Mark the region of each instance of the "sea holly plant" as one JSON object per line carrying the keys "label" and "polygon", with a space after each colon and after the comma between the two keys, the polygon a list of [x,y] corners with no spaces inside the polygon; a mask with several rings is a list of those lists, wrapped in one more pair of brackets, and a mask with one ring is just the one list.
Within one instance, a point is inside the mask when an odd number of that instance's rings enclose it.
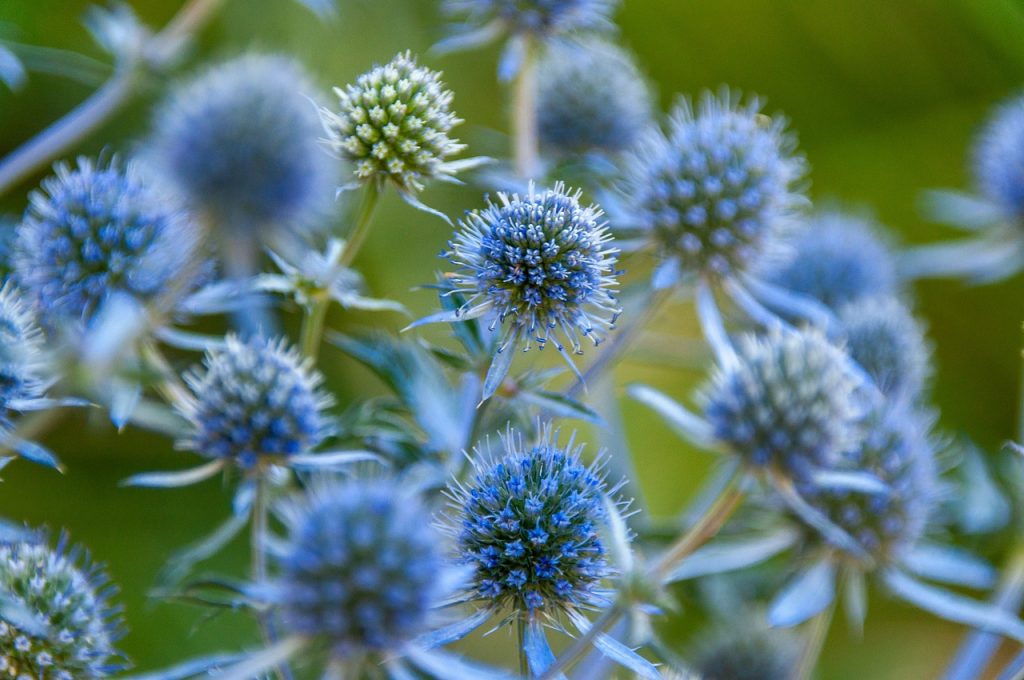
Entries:
{"label": "sea holly plant", "polygon": [[[90,14],[91,31],[119,66],[96,95],[0,162],[0,192],[57,161],[52,174],[23,196],[23,216],[10,224],[0,298],[0,468],[20,457],[58,467],[57,456],[38,443],[63,406],[88,404],[118,426],[154,429],[196,466],[131,475],[128,487],[185,487],[218,477],[231,494],[230,508],[209,534],[168,556],[152,595],[252,617],[250,643],[134,676],[141,679],[410,680],[671,678],[805,680],[812,676],[838,605],[855,631],[868,626],[867,595],[873,588],[973,630],[950,670],[950,680],[981,678],[996,636],[1024,642],[1013,596],[1024,579],[1018,545],[1002,573],[962,546],[961,529],[987,556],[1006,516],[1021,479],[993,474],[980,454],[949,455],[929,389],[936,374],[924,317],[914,305],[914,279],[941,274],[996,281],[1020,270],[1022,105],[1017,98],[997,110],[975,150],[976,196],[941,194],[930,201],[935,213],[978,231],[968,241],[898,250],[883,226],[855,211],[809,205],[808,166],[784,120],[728,89],[679,101],[665,117],[656,110],[642,67],[615,39],[611,0],[446,0],[439,9],[458,26],[441,50],[506,38],[499,80],[512,80],[510,133],[512,173],[481,174],[446,245],[403,223],[401,249],[441,253],[450,265],[424,288],[437,297],[436,310],[395,333],[395,316],[411,314],[357,257],[374,232],[380,196],[394,192],[414,207],[452,221],[422,198],[435,181],[458,185],[481,162],[456,135],[455,95],[434,69],[405,49],[334,90],[334,101],[318,96],[318,75],[286,53],[243,52],[209,64],[199,48],[184,78],[148,78],[178,68],[190,40],[227,0],[189,0],[165,29],[151,31],[125,6]],[[14,520],[0,520],[0,677],[90,680],[126,673],[121,616],[103,571],[68,541]],[[615,365],[654,321],[669,343],[692,341],[663,302],[692,300],[702,353],[690,361],[709,376],[692,409],[670,396],[679,390],[659,358],[647,384],[625,389],[690,444],[720,454],[718,469],[675,519],[648,512],[642,482],[650,470],[631,459],[630,438],[643,419],[621,409]],[[99,138],[103,153],[71,161],[81,142],[129,102],[143,81],[157,103],[137,139]],[[26,51],[0,46],[0,79],[16,87],[34,67]],[[212,575],[197,569],[236,541],[248,542],[249,562]],[[717,621],[689,647],[664,632],[700,619]],[[335,384],[339,351],[369,372]],[[700,598],[679,598],[685,582],[699,582]],[[619,302],[626,280],[640,305]],[[997,588],[990,603],[964,593]],[[333,2],[302,3],[326,17]],[[655,455],[686,455],[675,442]]]}

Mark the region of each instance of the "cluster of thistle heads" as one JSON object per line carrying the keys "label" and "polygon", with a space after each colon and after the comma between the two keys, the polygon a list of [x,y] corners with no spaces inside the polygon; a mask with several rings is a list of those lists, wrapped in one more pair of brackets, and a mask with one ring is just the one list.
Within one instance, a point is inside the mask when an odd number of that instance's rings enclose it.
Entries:
{"label": "cluster of thistle heads", "polygon": [[[219,476],[236,491],[229,518],[196,548],[171,555],[160,592],[200,592],[195,566],[248,528],[252,568],[229,579],[229,606],[252,613],[264,635],[249,648],[189,662],[148,677],[505,678],[697,677],[712,680],[807,678],[837,598],[855,629],[865,625],[866,593],[876,587],[955,622],[1022,641],[1024,627],[1015,614],[941,586],[987,590],[996,569],[948,542],[951,533],[999,528],[958,525],[957,489],[994,488],[980,461],[943,438],[929,394],[930,344],[914,310],[913,279],[930,275],[995,281],[1024,269],[1024,101],[1000,105],[973,149],[974,191],[932,193],[931,212],[972,232],[968,239],[903,250],[870,216],[834,206],[812,207],[805,191],[809,170],[783,117],[765,113],[759,99],[722,88],[657,112],[644,71],[615,37],[611,0],[444,0],[440,8],[455,25],[440,51],[503,40],[498,81],[513,80],[517,163],[463,155],[453,94],[433,68],[406,50],[324,95],[299,61],[281,54],[247,54],[183,74],[155,105],[149,131],[94,158],[58,161],[29,197],[5,256],[6,277],[0,295],[0,466],[20,458],[60,468],[58,457],[33,438],[72,407],[102,407],[116,426],[154,429],[202,463],[184,471],[139,473],[126,484],[175,488]],[[61,536],[5,523],[0,524],[0,678],[80,680],[120,675],[131,663],[117,648],[125,626],[103,570]],[[706,385],[693,395],[634,384],[626,390],[690,443],[721,455],[717,472],[673,526],[673,540],[645,511],[632,464],[609,370],[642,336],[645,318],[691,310],[709,355]],[[409,325],[444,324],[450,336],[325,331],[332,306],[404,314],[400,303],[371,297],[353,265],[380,196],[393,192],[415,208],[449,219],[423,198],[437,181],[480,185],[479,200],[458,220],[441,255],[451,267],[435,284],[439,310]],[[341,410],[316,362],[323,341],[369,367],[383,386]],[[521,666],[505,670],[454,652],[450,645],[490,624],[513,628]],[[688,645],[660,639],[656,623],[680,614],[672,600],[688,588],[703,598],[708,630]],[[605,451],[579,443],[573,420],[592,425]],[[560,355],[553,367],[516,356],[551,346]],[[279,331],[288,315],[303,317],[298,341]],[[548,639],[559,634],[577,638],[556,656]],[[403,229],[403,237],[429,251],[438,246]]]}

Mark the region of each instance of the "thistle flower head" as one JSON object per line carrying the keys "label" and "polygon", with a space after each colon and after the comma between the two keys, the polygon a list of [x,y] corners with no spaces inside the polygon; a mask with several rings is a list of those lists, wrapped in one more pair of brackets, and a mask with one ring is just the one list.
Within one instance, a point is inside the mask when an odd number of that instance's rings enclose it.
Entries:
{"label": "thistle flower head", "polygon": [[14,259],[15,278],[48,319],[72,322],[88,319],[106,299],[115,294],[129,294],[144,303],[160,301],[180,276],[187,276],[197,254],[198,236],[192,221],[162,194],[146,183],[132,163],[122,167],[116,161],[102,166],[81,157],[76,167],[58,163],[55,174],[43,181],[41,189],[31,193],[29,209],[17,228]]}
{"label": "thistle flower head", "polygon": [[667,135],[653,134],[640,144],[629,160],[623,188],[633,221],[647,233],[649,239],[664,258],[677,258],[685,272],[720,277],[747,270],[754,259],[773,249],[779,232],[803,198],[795,185],[805,171],[803,158],[794,154],[795,142],[784,130],[784,121],[762,115],[756,99],[743,104],[727,92],[720,97],[704,94],[697,111],[685,100],[676,107]]}
{"label": "thistle flower head", "polygon": [[599,464],[587,466],[579,459],[583,446],[575,444],[574,435],[564,446],[557,443],[557,433],[546,426],[538,444],[525,448],[520,435],[511,429],[502,439],[503,451],[499,457],[483,456],[474,461],[475,474],[466,485],[455,484],[450,493],[455,511],[455,532],[460,556],[476,569],[471,594],[500,606],[506,605],[522,611],[544,611],[550,613],[592,605],[599,601],[598,583],[612,572],[597,528],[606,520],[602,497],[608,491]]}
{"label": "thistle flower head", "polygon": [[831,344],[819,330],[805,329],[796,331],[776,331],[763,336],[746,336],[738,346],[738,360],[734,366],[720,367],[705,393],[705,415],[713,430],[714,436],[739,454],[746,463],[755,466],[772,466],[793,478],[802,478],[814,468],[832,465],[840,454],[856,446],[862,436],[860,421],[864,414],[862,383],[847,353]]}
{"label": "thistle flower head", "polygon": [[10,430],[13,426],[10,419],[11,411],[20,411],[26,405],[44,396],[48,381],[43,376],[43,336],[28,305],[12,283],[6,281],[0,289],[0,430]]}
{"label": "thistle flower head", "polygon": [[864,369],[883,393],[894,398],[916,398],[923,388],[928,372],[929,350],[921,325],[902,302],[892,297],[867,297],[842,306],[838,313],[847,350],[852,358]]}
{"label": "thistle flower head", "polygon": [[375,67],[344,88],[335,88],[339,103],[337,112],[322,108],[321,115],[333,149],[353,165],[354,178],[360,182],[393,183],[400,191],[411,194],[421,191],[428,179],[452,177],[458,166],[448,163],[449,158],[466,147],[450,136],[452,129],[462,122],[451,110],[452,92],[445,87],[440,73],[418,65],[410,51],[396,55],[387,65]]}
{"label": "thistle flower head", "polygon": [[928,422],[925,416],[900,403],[890,403],[874,408],[865,423],[865,437],[860,444],[844,453],[840,468],[870,473],[890,488],[887,492],[869,493],[818,487],[812,484],[802,485],[799,490],[806,500],[852,537],[871,555],[882,561],[889,561],[899,557],[902,550],[912,546],[922,534],[937,495],[933,452],[928,436]]}
{"label": "thistle flower head", "polygon": [[581,353],[580,335],[599,343],[602,331],[612,329],[619,311],[615,299],[617,249],[608,246],[611,237],[597,205],[582,206],[579,191],[569,191],[559,182],[550,190],[531,189],[526,196],[498,194],[498,203],[489,202],[485,209],[468,212],[444,256],[462,269],[453,282],[467,297],[467,307],[492,312],[495,324],[510,324],[504,339],[526,338],[526,349],[533,338],[543,347],[551,339],[560,350],[566,342],[576,353]]}
{"label": "thistle flower head", "polygon": [[528,34],[544,36],[563,34],[568,32],[607,29],[611,27],[611,16],[619,4],[619,0],[444,0],[443,8],[446,13],[464,19],[466,32],[493,26],[514,34]]}
{"label": "thistle flower head", "polygon": [[315,105],[309,100],[317,91],[301,66],[290,58],[272,55],[248,55],[217,65],[175,89],[157,112],[150,156],[161,177],[195,209],[211,217],[215,223],[244,229],[282,225],[306,225],[330,209],[336,177],[334,162],[319,143],[321,129]]}
{"label": "thistle flower head", "polygon": [[1018,96],[998,107],[977,138],[973,152],[973,171],[975,181],[981,194],[997,205],[1009,216],[1018,217],[1024,215],[1024,96]]}
{"label": "thistle flower head", "polygon": [[190,399],[179,406],[191,425],[191,431],[179,445],[209,458],[226,458],[243,467],[251,467],[263,456],[278,457],[307,452],[314,448],[329,434],[330,428],[323,411],[333,400],[319,388],[323,377],[282,339],[255,337],[245,340],[229,334],[222,348],[208,350],[203,368],[187,374],[185,378],[193,393]]}
{"label": "thistle flower head", "polygon": [[544,146],[563,154],[584,153],[591,151],[619,152],[632,146],[651,123],[651,96],[643,77],[630,55],[624,50],[607,41],[591,39],[578,42],[561,42],[550,45],[538,68],[537,115],[540,138]]}
{"label": "thistle flower head", "polygon": [[428,520],[430,512],[414,494],[394,480],[331,482],[314,486],[308,496],[285,507],[282,516],[289,529],[289,537],[281,557],[280,577],[274,589],[283,613],[283,623],[292,633],[322,641],[334,658],[347,658],[361,653],[395,651],[427,628],[430,612],[456,583],[444,559],[441,537]]}
{"label": "thistle flower head", "polygon": [[766,625],[738,620],[725,625],[719,625],[701,636],[689,658],[691,666],[701,680],[789,680],[794,677],[800,658],[800,645],[798,640],[786,630],[770,628]]}
{"label": "thistle flower head", "polygon": [[891,296],[897,292],[897,275],[894,255],[878,234],[879,228],[866,218],[835,211],[822,211],[806,219],[790,244],[790,251],[786,256],[765,262],[760,275],[763,279],[790,291],[811,297],[836,310],[845,303],[869,296]]}
{"label": "thistle flower head", "polygon": [[8,603],[26,614],[35,625],[18,624],[19,616],[0,621],[0,676],[14,678],[43,678],[57,680],[88,680],[113,676],[121,666],[115,644],[120,635],[118,610],[107,600],[113,590],[101,570],[88,562],[79,548],[68,549],[63,536],[54,550],[42,543],[24,542],[0,545],[0,589]]}

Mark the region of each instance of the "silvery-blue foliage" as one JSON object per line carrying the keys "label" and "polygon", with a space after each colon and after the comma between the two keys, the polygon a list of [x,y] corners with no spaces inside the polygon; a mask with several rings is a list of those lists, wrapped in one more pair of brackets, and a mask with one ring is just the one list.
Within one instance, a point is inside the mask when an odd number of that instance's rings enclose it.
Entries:
{"label": "silvery-blue foliage", "polygon": [[0,545],[0,604],[5,616],[0,618],[0,674],[15,679],[91,680],[115,676],[124,664],[115,646],[121,635],[120,611],[110,601],[113,590],[101,568],[91,563],[81,548],[69,546],[63,534],[54,549],[43,541],[30,540]]}
{"label": "silvery-blue foliage", "polygon": [[560,155],[585,154],[591,152],[619,152],[632,147],[651,125],[652,109],[651,94],[641,72],[628,52],[608,41],[592,38],[586,40],[557,42],[548,47],[538,66],[537,116],[540,139],[544,148],[553,150]]}
{"label": "silvery-blue foliage", "polygon": [[332,195],[337,175],[335,164],[320,143],[321,129],[316,104],[317,90],[300,64],[288,56],[265,54],[249,54],[213,66],[177,86],[156,111],[153,136],[144,154],[161,179],[209,222],[209,229],[242,229],[237,238],[251,238],[248,230],[279,226],[305,226],[325,215],[332,205]]}
{"label": "silvery-blue foliage", "polygon": [[14,258],[15,277],[50,325],[88,320],[107,299],[121,292],[165,312],[179,298],[199,271],[198,233],[189,215],[143,177],[135,163],[97,163],[81,157],[76,166],[57,164],[54,175],[44,180],[40,189],[31,193],[29,209],[17,229]]}
{"label": "silvery-blue foliage", "polygon": [[205,457],[226,460],[243,467],[251,467],[264,457],[271,459],[307,453],[320,444],[330,432],[330,424],[324,411],[333,401],[321,388],[322,376],[284,340],[255,336],[245,340],[229,334],[222,348],[208,350],[203,367],[186,374],[186,381],[192,392],[177,405],[190,424],[189,432],[180,442],[181,447],[194,451]]}

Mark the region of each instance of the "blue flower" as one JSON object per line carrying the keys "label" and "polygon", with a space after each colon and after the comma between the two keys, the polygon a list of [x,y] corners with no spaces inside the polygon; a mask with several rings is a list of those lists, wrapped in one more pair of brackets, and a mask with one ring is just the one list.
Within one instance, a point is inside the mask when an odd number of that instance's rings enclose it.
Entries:
{"label": "blue flower", "polygon": [[42,542],[28,541],[0,545],[0,602],[4,607],[5,618],[0,622],[0,675],[12,678],[52,678],[56,680],[89,680],[114,676],[123,666],[120,653],[113,647],[122,634],[119,610],[108,601],[114,591],[100,567],[92,564],[80,548],[68,548],[66,537],[62,535],[54,550]]}
{"label": "blue flower", "polygon": [[560,154],[575,154],[591,152],[617,152],[631,148],[651,124],[651,96],[643,76],[628,52],[606,41],[591,39],[585,41],[556,43],[549,47],[538,67],[537,113],[539,133],[542,144]]}
{"label": "blue flower", "polygon": [[459,586],[459,571],[446,561],[443,539],[429,521],[430,511],[408,487],[392,479],[316,483],[307,495],[284,505],[281,515],[290,533],[279,558],[280,572],[272,588],[287,633],[322,642],[331,657],[346,660],[369,654],[397,653],[430,627],[432,611]]}
{"label": "blue flower", "polygon": [[31,297],[50,324],[88,320],[104,301],[116,294],[125,294],[165,312],[188,290],[199,270],[198,235],[189,217],[143,179],[135,165],[120,166],[116,161],[102,167],[82,157],[75,168],[58,163],[55,175],[43,181],[41,189],[32,193],[30,207],[17,229],[14,259],[15,278]]}
{"label": "blue flower", "polygon": [[466,483],[454,483],[450,490],[454,511],[452,531],[457,539],[457,549],[462,560],[476,568],[469,596],[485,600],[491,608],[510,607],[519,611],[554,613],[594,606],[603,600],[598,584],[612,573],[598,530],[606,516],[602,498],[608,491],[599,462],[586,467],[579,457],[583,446],[575,444],[574,436],[564,446],[557,443],[557,433],[546,426],[538,444],[526,448],[519,433],[510,429],[502,439],[503,452],[497,457],[477,451],[472,479]]}
{"label": "blue flower", "polygon": [[16,287],[8,281],[0,289],[0,429],[8,431],[13,429],[12,414],[33,409],[33,404],[41,402],[51,381],[45,377],[45,363],[43,359],[43,336],[28,305]]}
{"label": "blue flower", "polygon": [[848,353],[866,372],[882,392],[894,399],[916,399],[920,396],[929,372],[930,351],[921,325],[902,302],[892,297],[866,297],[839,307],[838,314],[842,335]]}
{"label": "blue flower", "polygon": [[1024,96],[1018,96],[1004,103],[996,109],[977,138],[972,154],[974,179],[980,194],[1000,207],[1007,216],[1018,218],[1024,215]]}
{"label": "blue flower", "polygon": [[759,274],[763,280],[791,292],[812,297],[836,311],[846,303],[869,297],[895,295],[898,289],[896,258],[880,235],[880,229],[868,219],[851,214],[831,210],[818,212],[804,220],[789,243],[789,252],[765,262]]}
{"label": "blue flower", "polygon": [[778,468],[790,478],[803,479],[818,469],[834,464],[842,453],[858,445],[863,435],[861,423],[867,404],[860,375],[845,352],[829,342],[819,330],[807,329],[790,332],[775,331],[763,336],[746,336],[739,344],[735,363],[719,367],[705,393],[705,416],[714,439],[725,444],[750,466]]}
{"label": "blue flower", "polygon": [[223,347],[208,350],[203,367],[186,375],[186,381],[193,393],[178,406],[191,425],[191,431],[180,443],[181,447],[194,451],[206,457],[231,462],[245,468],[253,467],[264,457],[274,459],[308,453],[322,442],[331,431],[324,411],[333,401],[320,387],[323,377],[282,340],[254,337],[244,341],[229,334]]}
{"label": "blue flower", "polygon": [[478,164],[479,158],[453,162],[450,158],[466,148],[450,135],[452,129],[462,122],[451,110],[452,92],[445,87],[440,73],[418,65],[410,51],[396,55],[387,65],[377,66],[357,78],[356,83],[334,90],[339,101],[337,110],[320,109],[332,150],[353,165],[352,170],[356,182],[393,183],[403,195],[411,195],[423,190],[426,180],[437,179],[451,181],[457,171]]}
{"label": "blue flower", "polygon": [[690,666],[702,680],[790,680],[795,676],[800,658],[801,648],[800,640],[787,631],[770,628],[752,612],[744,612],[713,627],[701,635],[687,659]]}
{"label": "blue flower", "polygon": [[683,99],[674,110],[667,134],[651,133],[629,158],[622,188],[624,199],[622,226],[639,228],[647,243],[661,257],[662,267],[678,271],[670,280],[682,275],[720,279],[748,271],[754,261],[777,248],[781,231],[793,215],[794,209],[805,200],[797,185],[806,168],[802,157],[794,155],[795,141],[784,129],[785,120],[764,116],[756,99],[743,104],[727,91],[720,96],[704,94],[697,109]]}
{"label": "blue flower", "polygon": [[220,64],[177,87],[157,111],[149,158],[163,180],[184,197],[188,204],[219,228],[254,229],[269,226],[305,226],[330,211],[336,177],[335,164],[320,144],[321,129],[316,105],[309,100],[317,91],[298,62],[283,56],[252,54]]}
{"label": "blue flower", "polygon": [[581,205],[579,191],[571,192],[559,183],[549,190],[535,190],[532,185],[527,196],[498,194],[499,203],[488,202],[487,208],[468,212],[444,256],[461,269],[451,280],[457,290],[468,298],[457,314],[429,317],[419,323],[490,316],[492,329],[506,324],[499,343],[497,356],[483,394],[489,397],[508,371],[511,354],[520,345],[527,351],[535,340],[542,349],[550,340],[572,366],[566,347],[576,354],[582,354],[582,338],[589,338],[596,346],[601,340],[604,332],[613,329],[620,310],[615,299],[617,249],[609,246],[611,237],[597,205]]}

